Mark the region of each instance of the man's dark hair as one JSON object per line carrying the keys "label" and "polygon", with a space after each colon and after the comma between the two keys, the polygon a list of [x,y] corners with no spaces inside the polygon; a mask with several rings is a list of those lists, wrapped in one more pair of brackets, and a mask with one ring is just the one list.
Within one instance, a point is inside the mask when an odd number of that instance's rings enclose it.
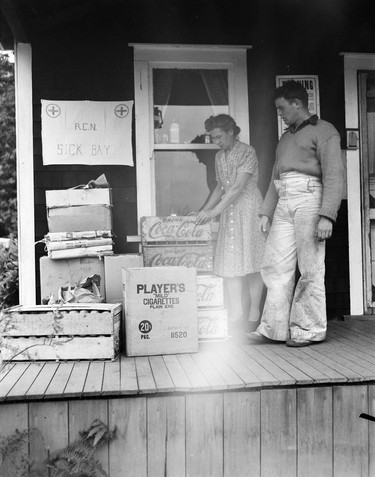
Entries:
{"label": "man's dark hair", "polygon": [[297,99],[301,101],[304,107],[308,108],[308,94],[306,90],[301,83],[294,80],[289,80],[285,82],[280,87],[276,88],[274,95],[274,100],[280,98],[284,98],[289,101],[293,101],[293,100]]}

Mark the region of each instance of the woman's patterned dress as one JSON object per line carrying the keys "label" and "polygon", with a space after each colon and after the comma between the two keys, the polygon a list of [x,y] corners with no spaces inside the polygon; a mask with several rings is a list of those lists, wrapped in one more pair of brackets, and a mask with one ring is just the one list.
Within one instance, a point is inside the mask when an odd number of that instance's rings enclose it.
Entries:
{"label": "woman's patterned dress", "polygon": [[257,186],[258,176],[258,162],[254,148],[237,140],[231,151],[219,150],[215,157],[216,179],[225,192],[234,184],[238,174],[243,172],[251,174],[250,179],[239,197],[221,213],[219,231],[214,263],[214,273],[223,277],[237,277],[260,271],[265,245],[265,238],[259,231],[258,223],[260,219],[258,215],[262,204],[262,195]]}

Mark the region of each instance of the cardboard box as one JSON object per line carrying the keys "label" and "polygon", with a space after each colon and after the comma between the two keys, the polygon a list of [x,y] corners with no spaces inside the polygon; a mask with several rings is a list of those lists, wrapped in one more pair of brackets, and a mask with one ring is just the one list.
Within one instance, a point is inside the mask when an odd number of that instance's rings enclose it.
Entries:
{"label": "cardboard box", "polygon": [[141,229],[142,243],[165,242],[203,242],[211,240],[211,231],[210,222],[201,225],[196,224],[196,216],[172,216],[164,217],[150,216],[141,218]]}
{"label": "cardboard box", "polygon": [[175,266],[194,267],[200,272],[212,272],[213,268],[213,255],[214,253],[212,244],[199,245],[191,244],[189,245],[147,245],[143,246],[144,263],[145,267],[162,267]]}
{"label": "cardboard box", "polygon": [[228,339],[228,321],[227,310],[223,309],[219,310],[215,309],[198,309],[198,331],[199,341],[214,341],[219,340],[219,341]]}
{"label": "cardboard box", "polygon": [[48,224],[49,232],[73,232],[99,230],[112,230],[112,202],[110,189],[67,189],[65,190],[58,190],[46,191],[47,220]]}
{"label": "cardboard box", "polygon": [[143,258],[142,254],[136,253],[132,254],[123,254],[108,256],[104,257],[105,287],[106,302],[111,303],[123,303],[122,268],[128,269],[129,268],[138,268],[143,267]]}
{"label": "cardboard box", "polygon": [[223,278],[213,275],[197,275],[197,292],[198,308],[203,308],[207,307],[212,308],[224,308],[224,301]]}
{"label": "cardboard box", "polygon": [[126,356],[140,356],[196,352],[198,348],[197,301],[196,270],[192,268],[180,267],[165,267],[161,268],[141,268],[123,269],[123,274],[126,344]]}
{"label": "cardboard box", "polygon": [[[45,256],[40,258],[40,277],[41,299],[49,298],[52,293],[56,299],[59,288],[68,284],[74,285],[80,282],[87,277],[96,274],[101,277],[100,292],[101,296],[106,300],[105,291],[105,282],[104,261],[97,258],[77,258],[62,260],[54,260]],[[119,302],[122,303],[122,298]]]}
{"label": "cardboard box", "polygon": [[90,359],[115,359],[119,353],[120,342],[121,304],[84,304],[80,303],[60,306],[47,306],[39,305],[31,307],[19,306],[8,309],[6,313],[0,315],[0,335],[2,339],[1,357],[7,361],[30,360],[67,360]]}

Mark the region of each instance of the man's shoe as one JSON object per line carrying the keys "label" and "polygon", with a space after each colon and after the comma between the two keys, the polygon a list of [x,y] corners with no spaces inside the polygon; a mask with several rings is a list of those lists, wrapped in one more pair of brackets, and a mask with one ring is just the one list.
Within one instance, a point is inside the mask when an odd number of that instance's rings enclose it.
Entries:
{"label": "man's shoe", "polygon": [[257,331],[253,331],[255,332],[246,333],[246,336],[249,342],[255,344],[269,343],[273,341],[272,340],[266,337]]}
{"label": "man's shoe", "polygon": [[286,341],[286,345],[290,347],[304,347],[312,345],[319,343],[318,341],[305,340],[301,340],[289,339]]}

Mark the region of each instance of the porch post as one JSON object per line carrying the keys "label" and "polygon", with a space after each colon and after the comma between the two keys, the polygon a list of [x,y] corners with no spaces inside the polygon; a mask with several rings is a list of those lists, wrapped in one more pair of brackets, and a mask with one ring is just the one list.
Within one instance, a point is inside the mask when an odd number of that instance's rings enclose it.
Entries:
{"label": "porch post", "polygon": [[32,103],[32,58],[31,45],[27,43],[15,43],[15,83],[16,129],[17,175],[18,225],[19,255],[19,303],[23,305],[35,305],[36,299],[35,258],[34,207],[34,176],[33,153],[33,126]]}

